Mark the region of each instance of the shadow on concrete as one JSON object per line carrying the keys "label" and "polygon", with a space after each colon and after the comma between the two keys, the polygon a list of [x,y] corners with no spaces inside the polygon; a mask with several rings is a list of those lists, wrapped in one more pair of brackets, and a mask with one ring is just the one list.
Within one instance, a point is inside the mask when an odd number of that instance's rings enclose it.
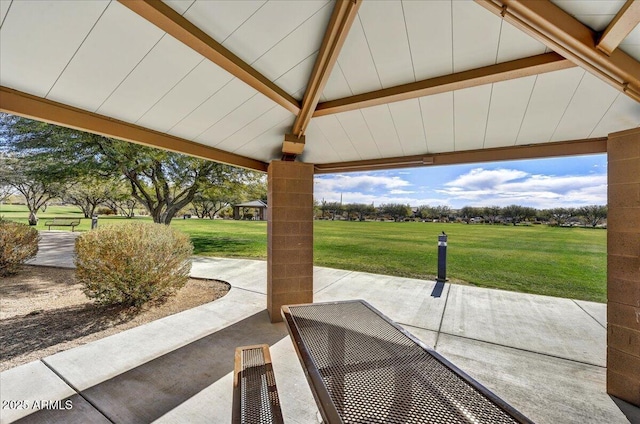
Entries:
{"label": "shadow on concrete", "polygon": [[610,395],[610,397],[620,410],[632,424],[640,424],[640,408],[629,403],[623,400],[616,397]]}
{"label": "shadow on concrete", "polygon": [[[237,346],[265,343],[271,345],[275,344],[287,335],[287,331],[283,323],[271,324],[266,309],[241,321],[191,343],[81,392],[81,399],[72,397],[77,400],[80,406],[86,400],[113,423],[149,423],[161,417],[234,370],[234,353]],[[42,410],[16,421],[21,423],[66,422],[103,422],[99,419],[93,420],[88,414],[96,414],[91,408],[75,408],[68,410]]]}
{"label": "shadow on concrete", "polygon": [[445,283],[441,281],[437,281],[435,285],[430,296],[436,298],[437,298],[441,297],[445,284]]}

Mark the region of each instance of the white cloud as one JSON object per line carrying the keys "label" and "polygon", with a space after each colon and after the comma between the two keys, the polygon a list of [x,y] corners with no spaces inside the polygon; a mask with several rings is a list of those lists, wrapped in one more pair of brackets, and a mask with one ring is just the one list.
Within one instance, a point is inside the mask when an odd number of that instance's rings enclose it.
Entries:
{"label": "white cloud", "polygon": [[512,169],[504,169],[486,170],[482,168],[476,168],[465,174],[460,176],[454,180],[445,184],[446,186],[457,187],[463,187],[467,189],[480,189],[493,187],[507,182],[520,179],[525,177],[528,175],[526,172]]}
{"label": "white cloud", "polygon": [[590,204],[606,204],[607,198],[607,175],[574,175],[560,176],[532,174],[517,170],[507,169],[485,170],[481,168],[477,168],[445,184],[445,188],[436,191],[454,200],[466,202],[474,206],[494,205],[503,206],[511,204],[518,204],[540,208],[548,208],[558,206],[578,206]]}

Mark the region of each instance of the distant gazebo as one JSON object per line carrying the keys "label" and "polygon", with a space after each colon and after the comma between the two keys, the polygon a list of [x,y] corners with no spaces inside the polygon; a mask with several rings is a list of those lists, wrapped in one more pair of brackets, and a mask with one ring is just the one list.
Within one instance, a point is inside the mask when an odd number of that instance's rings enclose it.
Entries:
{"label": "distant gazebo", "polygon": [[[255,209],[259,212],[253,216],[258,220],[265,220],[265,212],[267,207],[267,203],[261,200],[251,201],[234,205],[234,219],[237,220],[241,219],[241,216],[240,212],[241,208],[244,209]],[[244,210],[242,215],[244,217]]]}

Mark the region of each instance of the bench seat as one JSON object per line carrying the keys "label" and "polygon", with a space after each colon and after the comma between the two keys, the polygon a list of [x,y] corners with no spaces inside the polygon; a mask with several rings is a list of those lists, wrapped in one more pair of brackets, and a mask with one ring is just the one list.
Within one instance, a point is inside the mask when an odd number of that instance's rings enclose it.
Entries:
{"label": "bench seat", "polygon": [[268,344],[245,346],[236,348],[235,355],[233,402],[232,424],[256,424],[283,423],[283,420]]}

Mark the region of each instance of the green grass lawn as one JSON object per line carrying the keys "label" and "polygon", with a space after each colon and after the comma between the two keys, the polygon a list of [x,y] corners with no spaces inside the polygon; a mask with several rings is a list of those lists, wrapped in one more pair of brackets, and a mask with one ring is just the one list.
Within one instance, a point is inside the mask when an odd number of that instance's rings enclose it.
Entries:
{"label": "green grass lawn", "polygon": [[[606,230],[595,229],[546,227],[541,225],[526,227],[405,222],[399,223],[383,222],[315,221],[314,226],[314,264],[320,266],[432,280],[437,272],[437,237],[443,230],[449,235],[447,277],[477,286],[602,302],[606,302]],[[190,235],[196,255],[266,259],[266,222],[221,220],[174,219],[171,225]],[[65,207],[50,207],[40,216],[39,229],[46,229],[43,224],[47,219],[55,216],[82,217],[77,208]],[[26,223],[26,207],[0,205],[0,216]],[[122,224],[131,220],[118,217],[100,217],[100,226]],[[82,219],[79,231],[90,229],[90,219]]]}

